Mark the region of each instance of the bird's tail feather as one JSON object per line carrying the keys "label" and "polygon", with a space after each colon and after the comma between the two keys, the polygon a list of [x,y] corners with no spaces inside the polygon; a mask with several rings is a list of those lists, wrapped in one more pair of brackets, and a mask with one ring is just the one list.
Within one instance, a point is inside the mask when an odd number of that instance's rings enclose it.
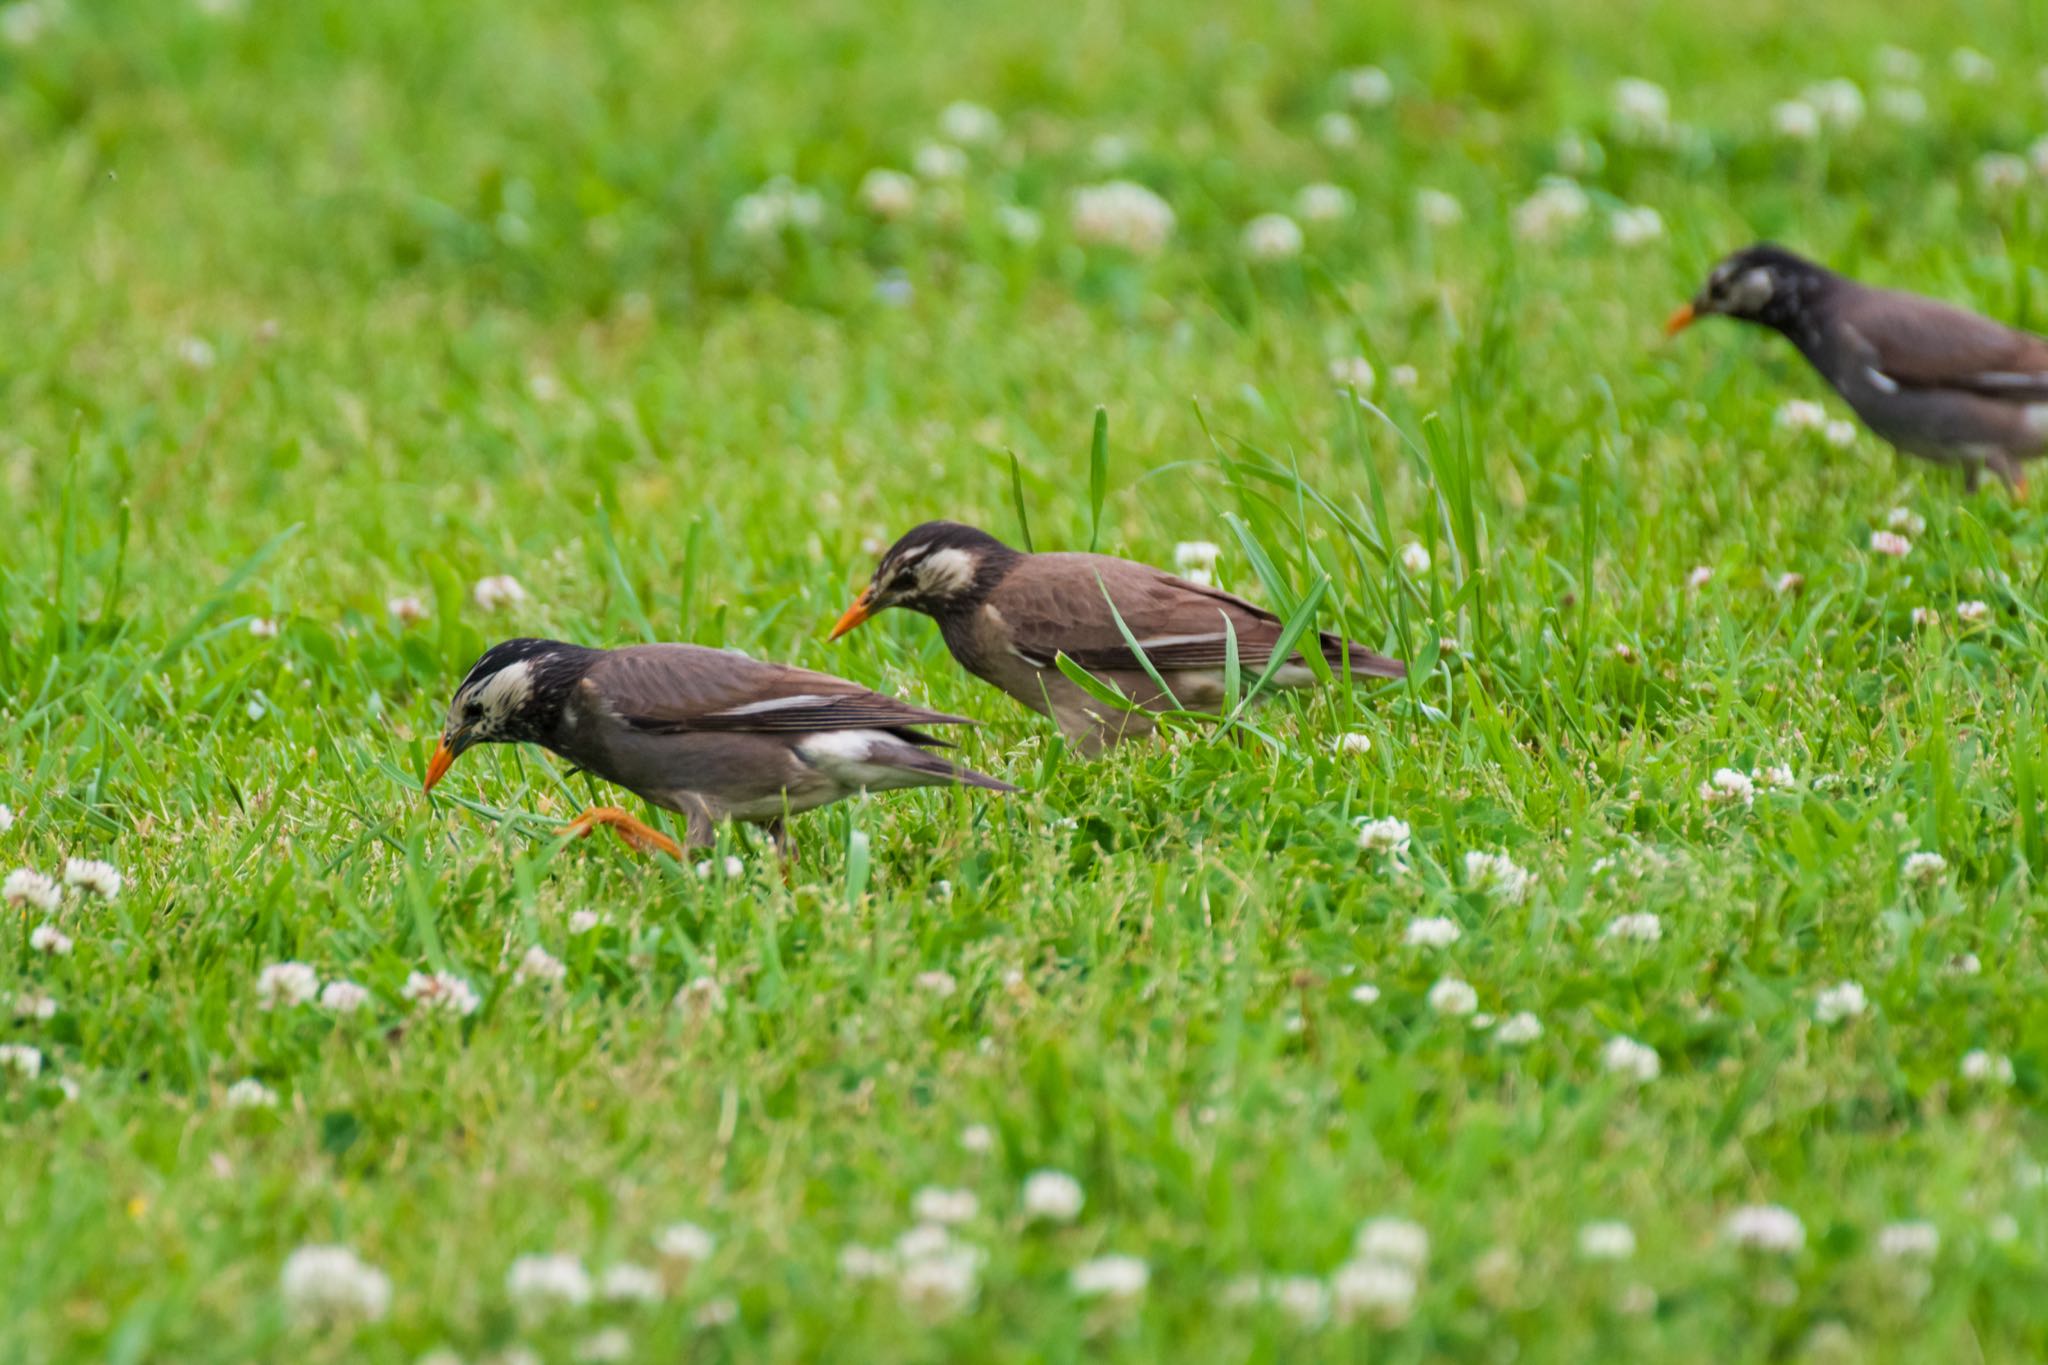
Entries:
{"label": "bird's tail feather", "polygon": [[909,748],[890,754],[890,765],[936,777],[961,785],[1005,793],[1017,792],[1019,788],[961,765],[953,763],[938,755],[920,749]]}
{"label": "bird's tail feather", "polygon": [[1381,654],[1355,642],[1348,642],[1340,637],[1326,633],[1321,636],[1324,656],[1333,667],[1341,667],[1348,655],[1351,673],[1388,678],[1406,677],[1407,667],[1402,661]]}

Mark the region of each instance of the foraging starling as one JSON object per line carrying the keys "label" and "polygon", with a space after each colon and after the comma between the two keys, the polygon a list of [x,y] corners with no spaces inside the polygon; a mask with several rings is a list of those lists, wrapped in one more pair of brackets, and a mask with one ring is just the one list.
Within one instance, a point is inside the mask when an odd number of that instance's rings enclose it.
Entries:
{"label": "foraging starling", "polygon": [[[926,751],[946,744],[915,727],[974,722],[900,702],[830,675],[754,660],[733,652],[685,644],[657,644],[605,650],[541,639],[514,639],[493,646],[477,661],[455,694],[423,785],[429,792],[463,750],[483,742],[531,742],[684,818],[691,847],[710,844],[712,822],[728,818],[766,825],[779,847],[786,842],[782,818],[865,791],[958,784],[1007,793],[1015,788]],[[631,847],[681,856],[675,842],[617,807],[592,807],[564,829],[580,835],[607,824]]]}
{"label": "foraging starling", "polygon": [[[1054,656],[1063,654],[1146,709],[1219,709],[1225,698],[1225,669],[1231,631],[1247,684],[1266,668],[1283,628],[1277,616],[1236,597],[1121,558],[1081,553],[1022,554],[976,528],[940,520],[911,529],[883,555],[870,583],[832,629],[834,640],[885,608],[902,606],[932,616],[959,664],[1033,710],[1051,715],[1067,739],[1087,756],[1155,728],[1150,718],[1121,712],[1103,715],[1104,707],[1058,670]],[[1353,673],[1382,677],[1404,677],[1404,664],[1325,632],[1319,636],[1321,652],[1330,665],[1341,669],[1347,652]],[[1273,683],[1286,689],[1311,685],[1316,676],[1297,653],[1276,672]],[[1117,623],[1119,617],[1171,694],[1162,693],[1149,677]]]}
{"label": "foraging starling", "polygon": [[1701,316],[1718,314],[1773,328],[1787,337],[1873,432],[1906,453],[1966,470],[1966,487],[1974,491],[1986,468],[2023,495],[2024,477],[2019,463],[2048,449],[2048,340],[1927,297],[1865,286],[1773,245],[1759,244],[1734,253],[1715,266],[1695,300],[1672,313],[1665,330],[1673,335]]}

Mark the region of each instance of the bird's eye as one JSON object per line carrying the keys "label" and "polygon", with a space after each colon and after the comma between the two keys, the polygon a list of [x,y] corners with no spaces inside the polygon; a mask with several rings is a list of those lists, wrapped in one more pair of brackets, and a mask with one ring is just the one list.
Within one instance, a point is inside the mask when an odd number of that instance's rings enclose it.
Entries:
{"label": "bird's eye", "polygon": [[483,711],[482,705],[479,701],[473,700],[466,704],[465,717],[473,721],[481,718]]}

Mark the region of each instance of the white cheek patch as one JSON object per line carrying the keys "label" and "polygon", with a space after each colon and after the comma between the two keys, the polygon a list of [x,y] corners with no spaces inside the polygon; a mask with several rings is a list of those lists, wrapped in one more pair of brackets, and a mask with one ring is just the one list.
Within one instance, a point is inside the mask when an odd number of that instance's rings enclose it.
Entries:
{"label": "white cheek patch", "polygon": [[1740,308],[1753,311],[1769,301],[1775,292],[1770,272],[1762,267],[1756,267],[1746,272],[1735,281],[1732,293],[1733,300]]}
{"label": "white cheek patch", "polygon": [[506,667],[486,680],[476,691],[473,698],[493,720],[501,720],[518,710],[532,694],[533,684],[529,661],[522,660]]}
{"label": "white cheek patch", "polygon": [[961,591],[973,581],[976,562],[973,556],[958,548],[946,548],[931,553],[917,569],[920,595],[945,596]]}

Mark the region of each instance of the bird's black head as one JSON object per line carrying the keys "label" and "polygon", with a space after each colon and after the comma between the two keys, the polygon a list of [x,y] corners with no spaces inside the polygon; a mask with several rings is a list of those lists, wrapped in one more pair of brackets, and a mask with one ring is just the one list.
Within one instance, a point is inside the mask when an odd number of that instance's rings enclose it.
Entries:
{"label": "bird's black head", "polygon": [[482,742],[545,742],[554,731],[571,690],[584,675],[598,651],[554,640],[521,638],[495,644],[480,657],[459,686],[447,712],[440,743],[429,766],[427,784],[429,789],[464,750]]}
{"label": "bird's black head", "polygon": [[1759,243],[1732,253],[1714,266],[1695,298],[1672,315],[1666,331],[1675,334],[1700,316],[1719,315],[1769,326],[1796,338],[1810,320],[1809,308],[1835,282],[1833,274],[1817,264],[1770,243]]}
{"label": "bird's black head", "polygon": [[933,520],[911,529],[884,553],[868,586],[833,630],[833,639],[857,626],[878,611],[900,606],[935,616],[972,607],[981,601],[1020,556],[1017,552],[978,528],[952,522]]}

